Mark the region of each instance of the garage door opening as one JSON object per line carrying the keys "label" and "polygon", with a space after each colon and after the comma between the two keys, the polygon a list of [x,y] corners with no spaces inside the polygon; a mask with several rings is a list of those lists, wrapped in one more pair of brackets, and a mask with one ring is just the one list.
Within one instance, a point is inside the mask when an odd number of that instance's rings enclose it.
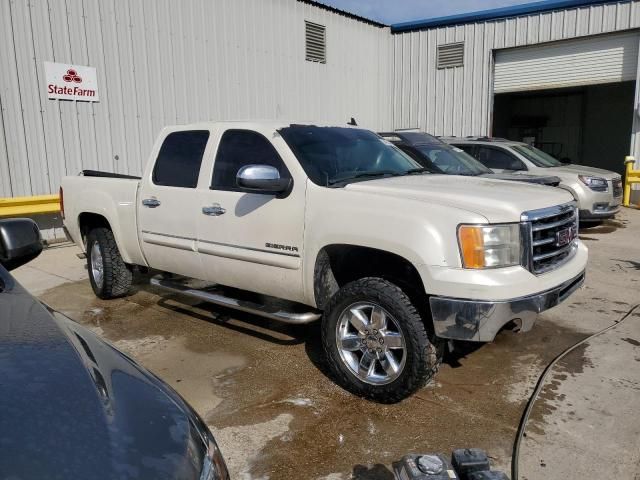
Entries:
{"label": "garage door opening", "polygon": [[629,154],[632,129],[635,82],[628,81],[618,83],[567,88],[496,94],[494,98],[493,125],[493,135],[532,144],[563,161],[592,166],[623,173],[625,156]]}
{"label": "garage door opening", "polygon": [[613,33],[495,51],[493,130],[493,135],[534,144],[557,158],[576,163],[603,168],[622,173],[624,157],[630,154],[640,35],[636,30],[622,33]]}

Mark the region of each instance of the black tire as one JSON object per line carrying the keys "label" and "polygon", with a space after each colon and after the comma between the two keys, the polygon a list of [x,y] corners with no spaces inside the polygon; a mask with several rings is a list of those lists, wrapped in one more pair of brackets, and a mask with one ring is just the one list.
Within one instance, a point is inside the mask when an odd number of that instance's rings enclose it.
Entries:
{"label": "black tire", "polygon": [[[352,393],[380,403],[396,403],[406,398],[424,386],[437,371],[443,354],[442,342],[435,342],[437,346],[429,340],[424,321],[406,294],[397,286],[390,282],[380,278],[369,277],[354,281],[341,288],[331,299],[325,310],[322,322],[322,340],[329,367],[337,383]],[[404,364],[397,377],[385,384],[373,384],[364,381],[355,374],[341,355],[337,343],[339,323],[344,312],[356,305],[369,303],[382,307],[391,316],[404,338]],[[357,358],[361,353],[356,350],[353,358]],[[360,339],[362,345],[357,348],[368,349]],[[374,369],[380,367],[383,363],[378,363]],[[363,350],[362,355],[367,355]]]}
{"label": "black tire", "polygon": [[[112,231],[107,228],[101,227],[92,229],[87,236],[87,263],[90,282],[96,296],[102,299],[111,299],[121,297],[127,294],[131,287],[133,279],[133,272],[131,267],[124,262],[121,256]],[[102,271],[102,282],[95,278],[92,251],[95,245],[100,252]]]}

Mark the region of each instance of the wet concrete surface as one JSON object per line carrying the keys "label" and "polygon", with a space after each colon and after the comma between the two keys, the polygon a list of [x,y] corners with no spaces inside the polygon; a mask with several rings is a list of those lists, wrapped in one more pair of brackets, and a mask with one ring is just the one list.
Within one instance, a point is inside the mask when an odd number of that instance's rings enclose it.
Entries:
{"label": "wet concrete surface", "polygon": [[[27,288],[32,281],[43,301],[99,334],[169,383],[193,405],[216,435],[234,478],[307,479],[391,479],[390,463],[411,452],[445,452],[467,446],[487,449],[495,466],[508,471],[515,432],[524,407],[541,371],[556,355],[579,340],[620,318],[638,299],[640,247],[636,239],[640,231],[640,213],[626,211],[604,231],[583,230],[580,235],[592,251],[586,285],[563,304],[542,315],[532,331],[523,335],[503,330],[492,344],[457,344],[433,382],[412,397],[397,405],[380,405],[349,395],[332,382],[323,361],[318,325],[289,326],[167,294],[147,286],[142,277],[131,297],[106,302],[95,298],[87,279],[79,279],[76,247],[48,251],[29,266],[19,270],[17,276]],[[584,369],[591,369],[601,352],[589,352],[587,347],[575,351],[553,376],[537,404],[527,432],[537,443],[523,448],[523,455],[537,451],[553,425],[558,411],[569,418],[589,401],[574,398],[569,406],[563,385],[580,377]],[[553,475],[547,467],[540,473],[537,459],[526,478],[573,478]],[[619,342],[632,350],[640,337],[632,332]],[[57,277],[46,290],[38,272]],[[563,448],[570,448],[564,438],[556,443]]]}

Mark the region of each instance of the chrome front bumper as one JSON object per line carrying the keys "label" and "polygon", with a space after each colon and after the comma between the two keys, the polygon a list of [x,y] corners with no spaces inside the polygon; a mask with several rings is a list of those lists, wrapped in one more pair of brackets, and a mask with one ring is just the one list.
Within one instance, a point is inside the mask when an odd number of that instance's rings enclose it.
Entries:
{"label": "chrome front bumper", "polygon": [[510,321],[515,321],[520,327],[522,331],[529,331],[533,326],[538,314],[557,305],[563,301],[584,283],[585,275],[584,271],[577,276],[551,289],[534,295],[502,301],[478,301],[465,299],[431,296],[430,303],[435,332],[438,337],[449,339],[483,342],[492,341],[499,330]]}

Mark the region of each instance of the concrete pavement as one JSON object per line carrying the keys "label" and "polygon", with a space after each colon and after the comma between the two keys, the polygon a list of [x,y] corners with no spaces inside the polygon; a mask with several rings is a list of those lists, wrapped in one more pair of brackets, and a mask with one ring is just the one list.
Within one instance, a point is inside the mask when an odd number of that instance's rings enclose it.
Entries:
{"label": "concrete pavement", "polygon": [[[543,314],[533,330],[526,334],[501,333],[491,345],[460,345],[448,359],[433,383],[400,405],[377,405],[345,393],[327,377],[318,340],[318,326],[298,327],[288,326],[168,295],[139,282],[131,297],[110,301],[98,300],[92,293],[83,263],[73,246],[51,248],[32,263],[16,271],[16,278],[44,301],[115,344],[177,389],[205,419],[216,435],[235,479],[267,478],[389,479],[391,462],[410,452],[448,451],[465,445],[487,449],[495,465],[507,471],[518,420],[539,374],[551,359],[575,342],[623,317],[640,299],[640,211],[624,209],[617,220],[581,232],[581,237],[591,250],[586,285],[563,304]],[[622,324],[573,353],[555,369],[534,410],[521,451],[520,478],[535,479],[639,478],[640,411],[640,311],[636,311]]]}

